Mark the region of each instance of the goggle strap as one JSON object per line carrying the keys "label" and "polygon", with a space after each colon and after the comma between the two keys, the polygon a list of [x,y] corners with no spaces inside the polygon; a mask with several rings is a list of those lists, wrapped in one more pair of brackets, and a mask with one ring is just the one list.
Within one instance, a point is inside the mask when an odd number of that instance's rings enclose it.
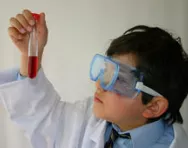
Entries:
{"label": "goggle strap", "polygon": [[152,96],[163,96],[161,94],[148,87],[143,84],[143,82],[137,82],[136,84],[136,88],[137,90],[141,90],[143,92],[148,94]]}

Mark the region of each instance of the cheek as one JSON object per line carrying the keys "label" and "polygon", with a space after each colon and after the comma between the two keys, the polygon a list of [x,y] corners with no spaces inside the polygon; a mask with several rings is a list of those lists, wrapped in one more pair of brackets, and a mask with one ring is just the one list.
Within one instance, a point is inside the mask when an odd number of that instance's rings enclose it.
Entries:
{"label": "cheek", "polygon": [[109,105],[111,109],[111,114],[112,114],[118,118],[119,117],[123,116],[129,112],[132,107],[131,102],[131,101],[127,99],[128,100],[122,99],[114,99],[114,101],[110,102]]}
{"label": "cheek", "polygon": [[114,94],[110,92],[105,92],[105,95],[101,95],[101,100],[102,98],[103,102],[104,103],[94,102],[93,109],[93,111],[96,117],[106,119],[104,120],[108,120],[110,119],[114,116],[117,116],[117,112],[122,112],[120,111],[124,108],[123,107],[122,103],[120,103],[118,98],[117,95]]}
{"label": "cheek", "polygon": [[137,98],[138,99],[131,100],[126,102],[126,108],[124,113],[124,117],[126,117],[125,121],[126,120],[133,121],[138,121],[142,119],[143,118],[142,114],[144,110],[144,107],[141,101]]}
{"label": "cheek", "polygon": [[117,98],[113,97],[115,98],[112,98],[112,99],[105,102],[105,104],[107,111],[108,111],[113,114],[116,114],[125,110],[125,108],[126,104],[125,104],[124,100]]}
{"label": "cheek", "polygon": [[134,99],[117,97],[115,99],[114,97],[111,101],[105,102],[106,108],[106,116],[107,114],[110,119],[111,117],[111,120],[116,121],[124,119],[140,118],[142,114],[143,106],[141,101],[137,99],[138,100]]}
{"label": "cheek", "polygon": [[129,108],[128,109],[129,103],[127,105],[125,99],[123,99],[116,95],[113,95],[113,97],[111,96],[107,99],[109,100],[105,100],[104,105],[104,113],[107,119],[106,120],[114,121],[118,119],[123,117]]}
{"label": "cheek", "polygon": [[94,102],[93,107],[93,112],[97,118],[104,118],[104,104],[102,103]]}
{"label": "cheek", "polygon": [[105,95],[102,96],[103,103],[94,102],[93,110],[96,117],[104,119],[111,122],[115,122],[119,121],[123,119],[128,120],[134,118],[140,118],[142,110],[142,103],[138,98],[136,99],[125,98],[121,97],[116,94],[110,93],[111,92],[106,92]]}

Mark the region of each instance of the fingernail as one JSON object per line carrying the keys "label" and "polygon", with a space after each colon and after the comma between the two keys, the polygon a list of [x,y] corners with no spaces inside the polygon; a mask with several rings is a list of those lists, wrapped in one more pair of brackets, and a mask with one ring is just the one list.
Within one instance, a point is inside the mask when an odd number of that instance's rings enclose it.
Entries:
{"label": "fingernail", "polygon": [[30,19],[29,24],[33,26],[35,23],[35,21],[31,20]]}
{"label": "fingernail", "polygon": [[26,30],[22,28],[20,31],[23,35],[26,31]]}
{"label": "fingernail", "polygon": [[32,30],[33,29],[29,26],[28,25],[27,29],[30,33]]}

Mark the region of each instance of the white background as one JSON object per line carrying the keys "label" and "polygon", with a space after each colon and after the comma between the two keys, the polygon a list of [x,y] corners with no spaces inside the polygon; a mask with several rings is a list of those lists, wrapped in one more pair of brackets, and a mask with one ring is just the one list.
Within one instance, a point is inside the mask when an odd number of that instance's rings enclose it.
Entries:
{"label": "white background", "polygon": [[[63,100],[72,101],[85,98],[93,93],[94,89],[93,83],[89,79],[89,66],[91,59],[95,53],[104,53],[112,39],[122,34],[127,29],[135,25],[142,24],[162,27],[174,33],[178,36],[181,36],[184,48],[188,49],[188,23],[188,0],[78,0],[50,0],[34,0],[30,1],[24,0],[1,0],[0,11],[0,68],[1,70],[14,67],[19,65],[20,54],[11,42],[6,31],[9,25],[9,18],[21,12],[25,7],[35,12],[45,12],[49,31],[49,40],[44,54],[43,65],[45,72],[48,77],[62,97]],[[23,134],[10,120],[2,106],[0,106],[0,148],[28,148],[29,144]],[[186,114],[188,111],[188,100],[186,100],[182,109],[182,113],[185,121],[184,126],[188,133],[188,115]]]}

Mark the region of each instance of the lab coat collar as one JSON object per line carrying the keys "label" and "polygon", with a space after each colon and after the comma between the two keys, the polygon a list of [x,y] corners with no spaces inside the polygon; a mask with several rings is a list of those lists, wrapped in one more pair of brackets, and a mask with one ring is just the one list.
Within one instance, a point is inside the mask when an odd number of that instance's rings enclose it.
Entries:
{"label": "lab coat collar", "polygon": [[171,148],[187,148],[188,142],[188,138],[187,134],[186,134],[184,129],[183,128],[181,124],[175,123],[173,124],[174,132],[174,136],[175,136],[173,141],[170,147]]}
{"label": "lab coat collar", "polygon": [[[90,140],[94,143],[94,148],[99,148],[104,147],[104,136],[106,128],[107,122],[104,120],[100,119],[96,119],[96,117],[93,117],[93,122],[97,124],[94,125],[89,127],[91,128],[90,130],[92,131],[90,136]],[[97,122],[95,121],[98,120]]]}

